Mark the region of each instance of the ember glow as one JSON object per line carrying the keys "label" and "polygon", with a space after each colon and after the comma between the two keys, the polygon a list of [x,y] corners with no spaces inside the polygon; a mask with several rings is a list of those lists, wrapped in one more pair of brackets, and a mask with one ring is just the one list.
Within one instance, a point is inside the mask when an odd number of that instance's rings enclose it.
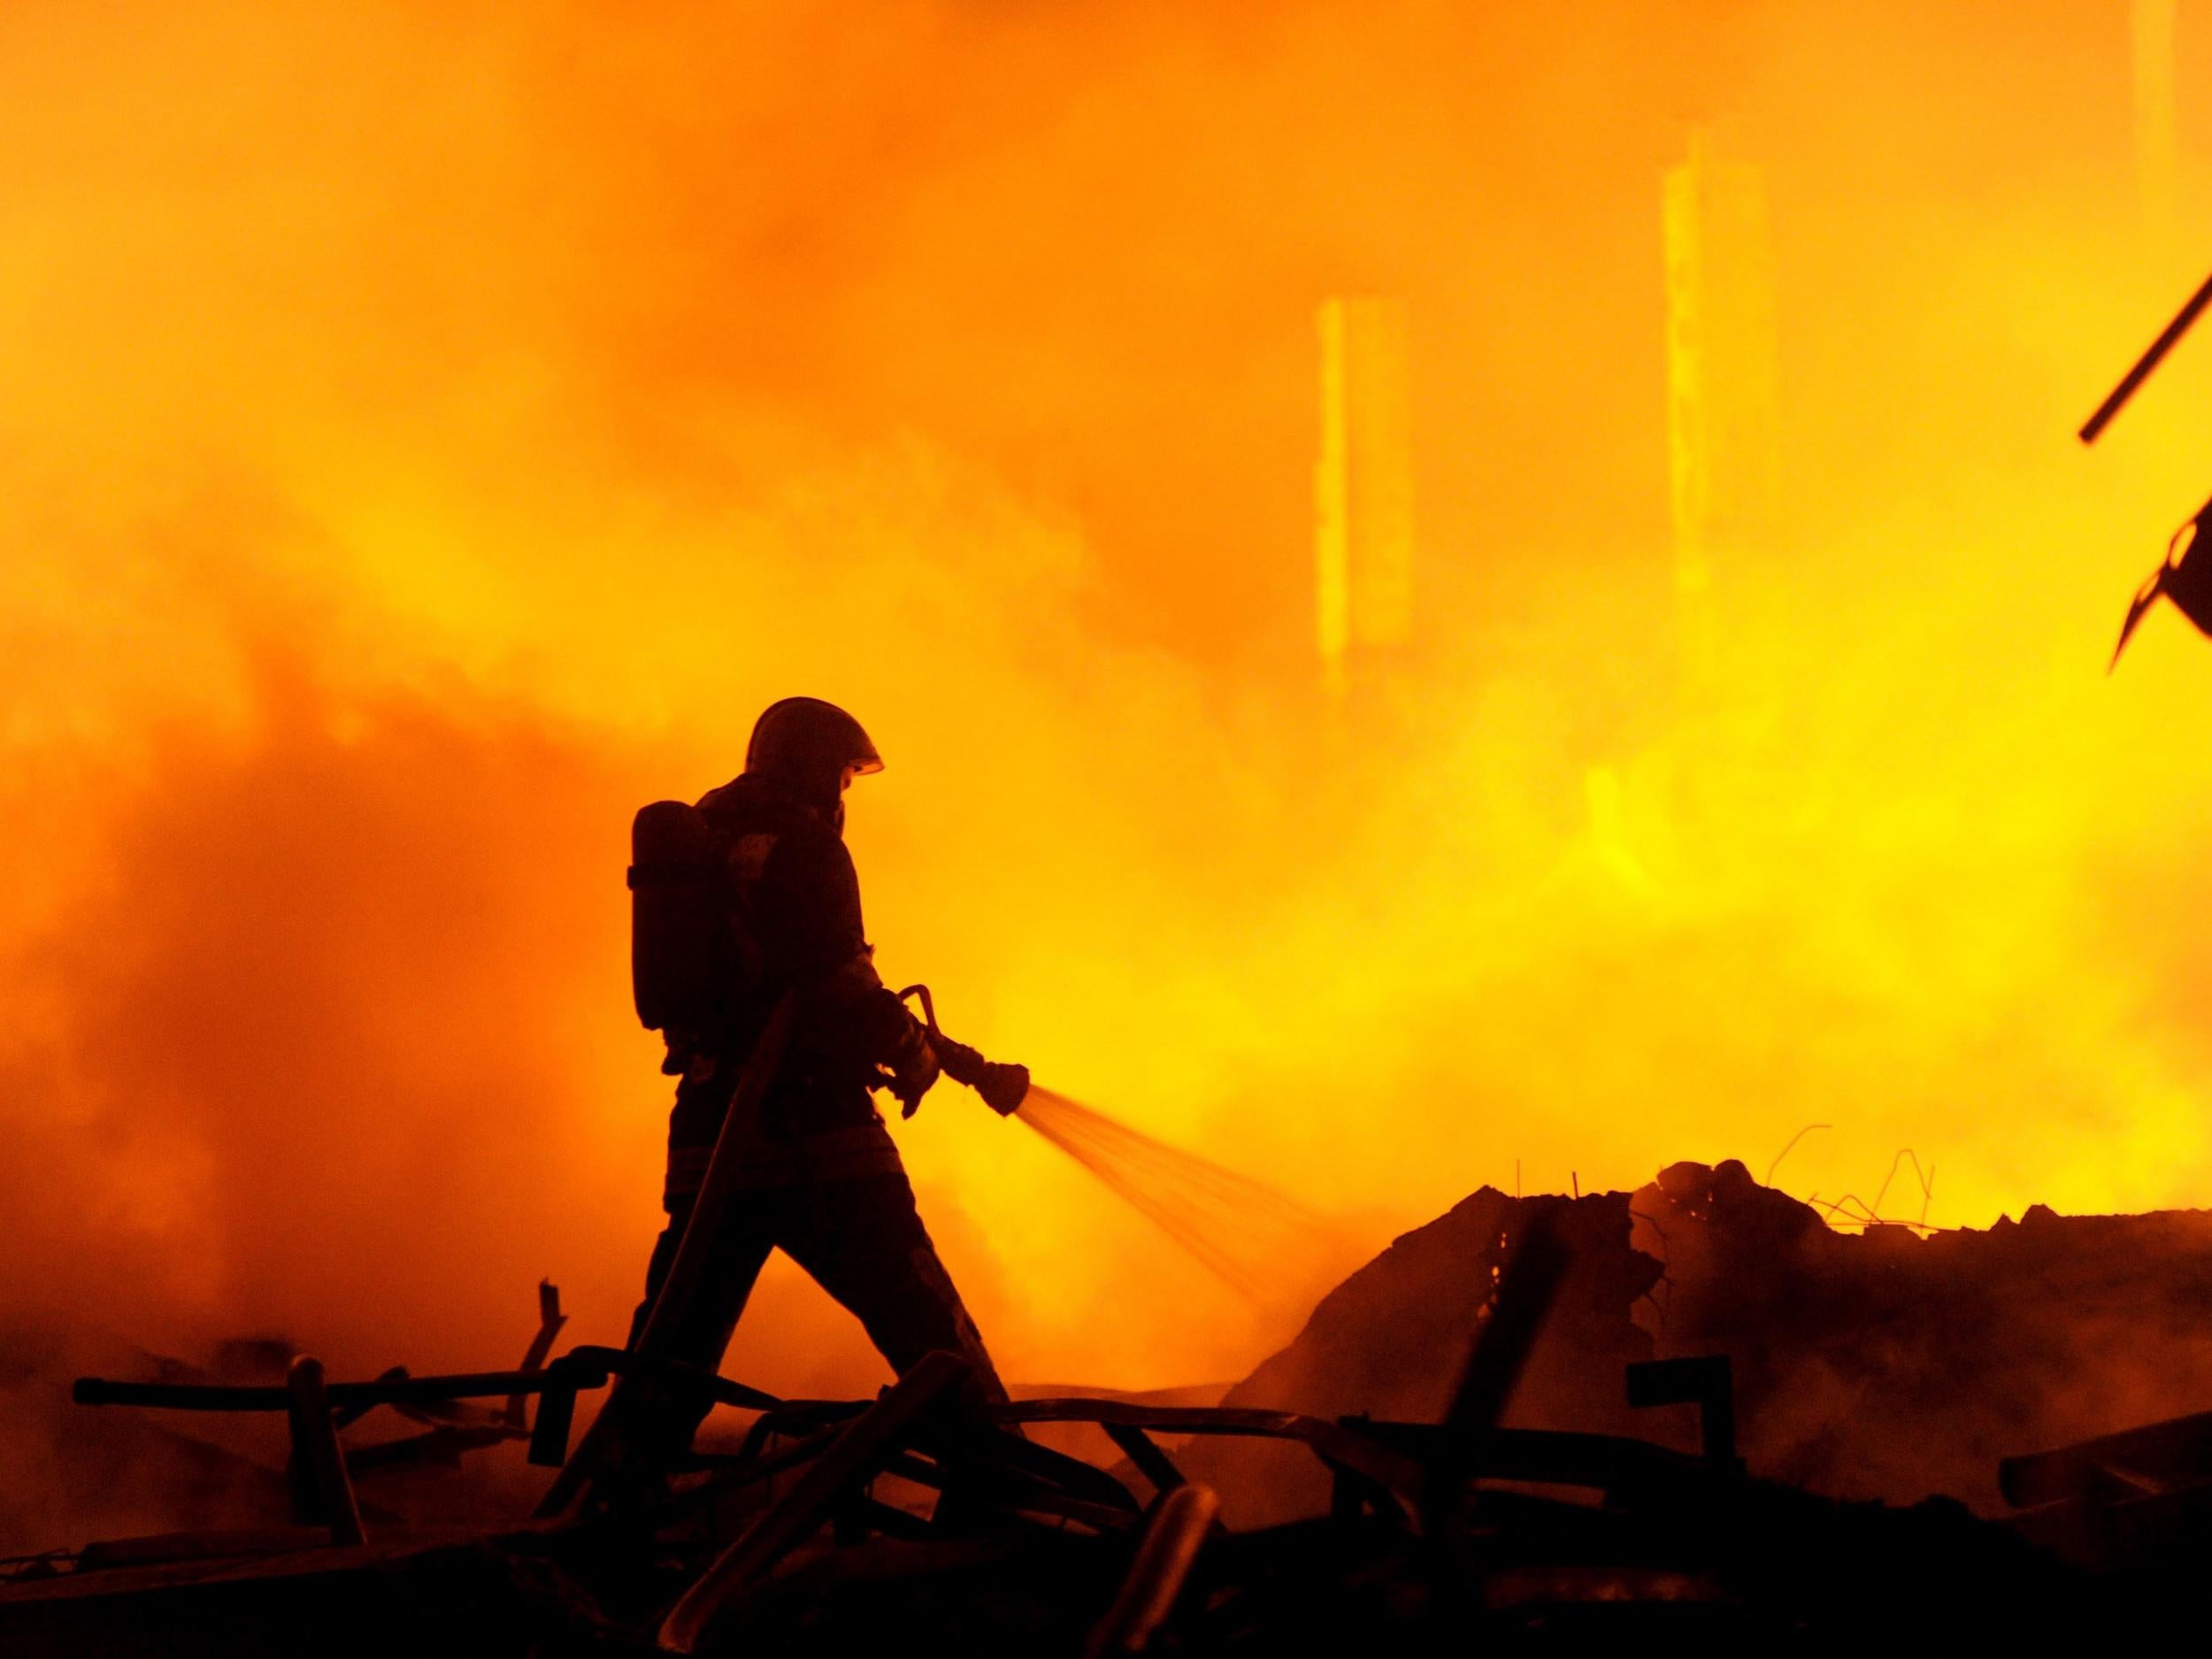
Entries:
{"label": "ember glow", "polygon": [[[0,779],[15,876],[2,896],[7,1314],[177,1343],[276,1329],[345,1368],[507,1363],[541,1273],[564,1285],[580,1340],[618,1339],[654,1231],[667,1091],[626,1002],[622,872],[631,810],[723,780],[758,709],[795,691],[852,707],[890,762],[856,789],[850,833],[887,979],[929,981],[953,1034],[1334,1217],[1356,1256],[1477,1187],[1632,1187],[1676,1158],[1766,1160],[1814,1121],[1776,1178],[1796,1192],[1869,1198],[1903,1146],[1937,1170],[1932,1220],[2210,1202],[2207,762],[2192,725],[2212,658],[2169,610],[2102,675],[2125,599],[2211,483],[2212,341],[2190,341],[2093,451],[2072,430],[2201,274],[2208,134],[2140,141],[2128,7],[2037,3],[1966,13],[1834,4],[1546,7],[352,7],[14,5],[0,19]],[[947,1084],[899,1135],[932,1225],[1009,1377],[1136,1386],[1242,1373],[1279,1336],[1081,1174]],[[1761,175],[1771,245],[1778,515],[1753,555],[1713,559],[1711,672],[1685,672],[1671,520],[1664,180],[1697,127]],[[1312,641],[1321,307],[1358,294],[1402,300],[1411,382],[1417,621],[1383,708],[1333,705]],[[794,1272],[767,1281],[728,1365],[764,1386],[827,1394],[880,1375],[858,1331]],[[2186,18],[2171,66],[2185,115],[2212,55]]]}

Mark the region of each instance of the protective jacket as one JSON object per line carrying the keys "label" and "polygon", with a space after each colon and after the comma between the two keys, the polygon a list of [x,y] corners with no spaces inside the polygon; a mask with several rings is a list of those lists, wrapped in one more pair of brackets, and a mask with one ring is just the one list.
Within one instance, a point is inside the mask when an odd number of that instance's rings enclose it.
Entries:
{"label": "protective jacket", "polygon": [[836,819],[776,780],[749,772],[703,797],[697,807],[726,847],[741,921],[758,949],[761,972],[687,1064],[671,1118],[669,1194],[695,1192],[722,1124],[731,1089],[775,1006],[788,990],[799,996],[791,1039],[762,1105],[757,1143],[748,1154],[754,1185],[837,1178],[896,1171],[896,1152],[875,1110],[869,1088],[926,1033],[877,976],[864,932],[856,874]]}

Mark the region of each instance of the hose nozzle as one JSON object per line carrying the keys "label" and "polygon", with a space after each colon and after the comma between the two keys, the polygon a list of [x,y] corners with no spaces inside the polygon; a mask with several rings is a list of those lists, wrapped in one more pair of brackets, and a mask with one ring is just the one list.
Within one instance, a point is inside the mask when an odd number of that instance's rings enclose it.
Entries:
{"label": "hose nozzle", "polygon": [[977,1050],[938,1033],[930,1040],[945,1074],[975,1090],[986,1103],[1002,1117],[1010,1115],[1023,1103],[1030,1087],[1030,1072],[1025,1065],[989,1061]]}
{"label": "hose nozzle", "polygon": [[1019,1064],[991,1062],[978,1050],[945,1036],[937,1026],[933,1002],[926,987],[915,986],[897,993],[902,1001],[918,999],[922,1005],[933,1049],[944,1073],[977,1092],[987,1106],[1004,1118],[1018,1110],[1028,1094],[1032,1080],[1028,1068]]}
{"label": "hose nozzle", "polygon": [[1031,1086],[1031,1075],[1027,1066],[1015,1063],[1000,1063],[985,1061],[981,1076],[972,1086],[987,1105],[1002,1117],[1011,1116],[1025,1100]]}

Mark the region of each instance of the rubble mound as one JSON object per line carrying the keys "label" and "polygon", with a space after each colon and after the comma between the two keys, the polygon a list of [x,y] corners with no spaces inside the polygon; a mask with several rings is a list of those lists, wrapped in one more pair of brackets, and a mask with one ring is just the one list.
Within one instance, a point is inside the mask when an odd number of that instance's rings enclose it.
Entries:
{"label": "rubble mound", "polygon": [[1406,1233],[1321,1300],[1297,1339],[1229,1390],[1223,1404],[1294,1409],[1325,1417],[1356,1412],[1406,1421],[1433,1422],[1440,1417],[1521,1229],[1539,1212],[1551,1215],[1571,1257],[1550,1319],[1555,1339],[1540,1347],[1524,1384],[1528,1425],[1624,1430],[1619,1379],[1624,1364],[1654,1357],[1651,1338],[1630,1321],[1627,1311],[1662,1279],[1662,1264],[1632,1248],[1631,1205],[1625,1194],[1517,1200],[1486,1186],[1433,1222]]}
{"label": "rubble mound", "polygon": [[[1900,1225],[1840,1233],[1806,1203],[1757,1182],[1734,1161],[1676,1164],[1637,1193],[1517,1199],[1487,1187],[1397,1240],[1324,1298],[1298,1337],[1231,1390],[1224,1403],[1428,1422],[1440,1415],[1515,1240],[1540,1211],[1555,1216],[1571,1266],[1506,1417],[1512,1425],[1633,1433],[1690,1449],[1696,1426],[1686,1411],[1630,1412],[1621,1371],[1631,1361],[1724,1353],[1733,1363],[1740,1450],[1754,1473],[1835,1496],[1909,1503],[1941,1493],[1987,1515],[2003,1512],[1995,1479],[2001,1457],[2212,1408],[2212,1212],[2182,1211],[2126,1217],[2060,1217],[2041,1205],[1985,1231],[1923,1232]],[[1264,1514],[1307,1507],[1316,1493],[1273,1482]],[[1251,1472],[1211,1465],[1262,1455],[1225,1448],[1209,1463],[1229,1491]]]}
{"label": "rubble mound", "polygon": [[1727,1353],[1734,1363],[1744,1452],[1758,1473],[1822,1491],[1899,1502],[1944,1491],[1987,1513],[2001,1509],[1995,1471],[1999,1458],[2212,1407],[2212,1211],[2063,1217],[2040,1205],[1987,1229],[1922,1233],[1901,1225],[1839,1233],[1806,1205],[1757,1183],[1734,1161],[1715,1167],[1677,1164],[1634,1196],[1638,1244],[1666,1263],[1656,1339],[1661,1354]]}

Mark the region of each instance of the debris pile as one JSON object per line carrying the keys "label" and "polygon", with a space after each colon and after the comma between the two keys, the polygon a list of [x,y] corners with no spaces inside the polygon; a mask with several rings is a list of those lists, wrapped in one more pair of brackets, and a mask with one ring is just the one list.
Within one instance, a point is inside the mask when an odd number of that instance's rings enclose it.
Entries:
{"label": "debris pile", "polygon": [[[955,1356],[933,1355],[873,1402],[789,1402],[644,1355],[580,1346],[553,1356],[558,1301],[547,1290],[539,1333],[515,1371],[345,1381],[296,1356],[280,1384],[169,1377],[77,1384],[82,1406],[262,1417],[288,1443],[285,1522],[113,1540],[0,1568],[0,1643],[9,1653],[563,1655],[834,1652],[892,1642],[1049,1655],[1540,1647],[1586,1639],[1807,1646],[1916,1639],[1995,1644],[2143,1639],[2179,1607],[2212,1525],[2212,1417],[2128,1427],[2212,1401],[2212,1367],[2195,1333],[2212,1287],[2212,1217],[2058,1217],[2041,1210],[1981,1233],[1834,1233],[1811,1210],[1727,1164],[1674,1166],[1640,1193],[1517,1200],[1486,1188],[1396,1243],[1322,1301],[1301,1337],[1213,1406],[1071,1394],[974,1410]],[[577,1467],[577,1400],[625,1376],[699,1392],[750,1415],[741,1440],[699,1450],[673,1480],[532,1517],[464,1521],[428,1488],[390,1486],[392,1471],[525,1443],[533,1464]],[[1069,1425],[1113,1453],[1079,1459],[1042,1438]],[[381,1417],[409,1426],[373,1445],[359,1427]]]}
{"label": "debris pile", "polygon": [[[1686,1424],[1631,1414],[1619,1387],[1622,1365],[1640,1358],[1725,1354],[1732,1363],[1743,1455],[1757,1474],[1832,1495],[1907,1503],[1944,1494],[1993,1517],[2008,1510],[1996,1479],[2001,1458],[2212,1408],[2212,1212],[2062,1217],[2040,1206],[1985,1231],[1925,1231],[1901,1224],[1838,1232],[1808,1204],[1756,1182],[1740,1163],[1674,1164],[1637,1193],[1517,1199],[1487,1187],[1391,1246],[1321,1301],[1298,1338],[1230,1390],[1226,1402],[1434,1421],[1450,1388],[1503,1255],[1531,1217],[1555,1214],[1572,1241],[1572,1266],[1512,1406],[1511,1421],[1536,1427],[1585,1426],[1691,1444]],[[1310,1510],[1317,1494],[1310,1484],[1270,1493],[1267,1518]]]}
{"label": "debris pile", "polygon": [[1634,1196],[1638,1244],[1665,1261],[1660,1353],[1728,1353],[1735,1369],[1747,1457],[1762,1475],[1836,1494],[1908,1502],[1930,1493],[1947,1493],[1988,1514],[2005,1510],[1995,1479],[2000,1458],[2212,1407],[2212,1212],[2061,1217],[2040,1205],[1985,1230],[1926,1232],[1899,1225],[1838,1233],[1798,1201],[1755,1183],[1740,1164],[1674,1165]]}

